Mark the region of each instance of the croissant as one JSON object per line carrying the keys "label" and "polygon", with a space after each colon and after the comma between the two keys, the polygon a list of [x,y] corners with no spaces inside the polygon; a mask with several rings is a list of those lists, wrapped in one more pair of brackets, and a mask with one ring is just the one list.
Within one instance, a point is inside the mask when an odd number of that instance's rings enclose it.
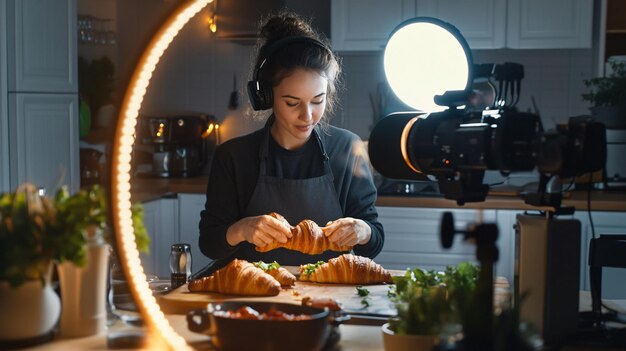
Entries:
{"label": "croissant", "polygon": [[302,281],[308,281],[322,283],[361,284],[392,283],[391,275],[389,272],[369,258],[350,254],[345,254],[338,257],[330,259],[327,263],[320,261],[318,263],[300,266],[300,274],[299,279]]}
{"label": "croissant", "polygon": [[207,291],[228,294],[254,296],[274,296],[279,294],[281,287],[279,282],[268,274],[248,261],[235,259],[229,263],[229,264],[213,273],[212,275],[194,280],[188,283],[188,290],[192,292]]}
{"label": "croissant", "polygon": [[[299,251],[306,254],[320,254],[327,250],[338,251],[350,251],[352,246],[340,246],[332,242],[324,235],[323,230],[312,220],[305,219],[296,226],[291,228],[292,238],[288,239],[286,243],[275,242],[262,247],[256,247],[257,252],[266,252],[281,247],[292,250]],[[269,215],[282,221],[287,224],[289,224],[284,217],[272,211]]]}
{"label": "croissant", "polygon": [[259,262],[254,262],[254,265],[269,274],[273,277],[284,287],[289,287],[295,284],[296,277],[286,269],[282,267],[276,262],[268,264],[262,261],[257,261]]}

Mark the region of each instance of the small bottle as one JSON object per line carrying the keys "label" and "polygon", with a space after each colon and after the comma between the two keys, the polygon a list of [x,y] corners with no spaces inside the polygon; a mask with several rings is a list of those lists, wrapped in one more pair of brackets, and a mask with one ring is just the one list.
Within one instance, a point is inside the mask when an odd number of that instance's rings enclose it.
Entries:
{"label": "small bottle", "polygon": [[191,276],[191,264],[192,260],[190,248],[190,245],[185,243],[178,243],[171,246],[170,258],[171,282],[171,288],[174,289],[187,283]]}

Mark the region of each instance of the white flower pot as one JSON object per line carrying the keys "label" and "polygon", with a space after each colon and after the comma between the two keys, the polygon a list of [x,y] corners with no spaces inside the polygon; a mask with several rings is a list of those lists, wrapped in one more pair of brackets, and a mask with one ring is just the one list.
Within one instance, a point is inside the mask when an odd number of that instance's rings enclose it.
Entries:
{"label": "white flower pot", "polygon": [[109,245],[92,245],[87,248],[85,267],[79,267],[70,262],[58,265],[59,279],[61,289],[62,305],[62,311],[60,323],[60,333],[62,337],[79,337],[97,334],[105,331],[107,320],[106,302],[109,249]]}
{"label": "white flower pot", "polygon": [[18,287],[14,288],[6,281],[0,281],[0,343],[14,343],[19,344],[22,340],[27,345],[29,339],[46,339],[46,335],[50,334],[60,318],[61,306],[59,297],[50,285],[50,273],[43,283],[39,280],[28,281]]}
{"label": "white flower pot", "polygon": [[381,328],[383,335],[383,342],[385,351],[431,351],[438,341],[437,337],[433,335],[413,335],[397,334],[389,328],[389,323],[385,323]]}

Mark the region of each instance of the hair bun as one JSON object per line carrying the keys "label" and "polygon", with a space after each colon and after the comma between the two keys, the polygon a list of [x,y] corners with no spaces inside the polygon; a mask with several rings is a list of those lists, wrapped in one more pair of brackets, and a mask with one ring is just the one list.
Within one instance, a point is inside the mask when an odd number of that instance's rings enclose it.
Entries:
{"label": "hair bun", "polygon": [[287,37],[294,36],[303,36],[318,39],[318,36],[312,27],[310,21],[299,15],[293,12],[287,11],[283,11],[277,14],[270,15],[265,21],[260,30],[260,35],[266,45]]}

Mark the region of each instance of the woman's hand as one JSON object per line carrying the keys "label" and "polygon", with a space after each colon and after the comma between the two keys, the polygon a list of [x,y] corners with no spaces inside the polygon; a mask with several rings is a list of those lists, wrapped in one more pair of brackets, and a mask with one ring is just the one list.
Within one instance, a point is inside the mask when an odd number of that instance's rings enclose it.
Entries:
{"label": "woman's hand", "polygon": [[330,241],[342,246],[354,246],[358,244],[366,244],[371,239],[371,228],[364,220],[347,217],[345,218],[341,218],[327,223],[323,230],[324,234]]}
{"label": "woman's hand", "polygon": [[227,241],[232,247],[244,241],[250,242],[256,246],[261,247],[265,246],[275,241],[283,243],[293,236],[290,229],[286,224],[271,216],[267,215],[259,215],[261,216],[247,217],[243,218],[231,225],[227,231],[226,236]]}

